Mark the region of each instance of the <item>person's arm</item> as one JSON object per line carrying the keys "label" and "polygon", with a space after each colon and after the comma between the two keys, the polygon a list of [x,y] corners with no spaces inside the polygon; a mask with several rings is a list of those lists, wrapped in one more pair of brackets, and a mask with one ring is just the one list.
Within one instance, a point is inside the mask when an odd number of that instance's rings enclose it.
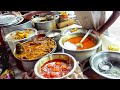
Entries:
{"label": "person's arm", "polygon": [[32,18],[32,16],[36,15],[43,16],[53,13],[50,11],[31,11],[23,15],[24,19],[31,20]]}
{"label": "person's arm", "polygon": [[94,33],[100,35],[112,25],[116,20],[119,16],[120,15],[120,11],[113,11],[112,15],[110,17],[106,22],[98,31],[98,33],[94,31]]}

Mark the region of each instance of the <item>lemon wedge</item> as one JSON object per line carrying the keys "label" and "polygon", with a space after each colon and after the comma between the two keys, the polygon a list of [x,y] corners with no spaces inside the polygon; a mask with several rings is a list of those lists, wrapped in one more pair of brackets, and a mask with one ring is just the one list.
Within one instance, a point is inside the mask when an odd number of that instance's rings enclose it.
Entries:
{"label": "lemon wedge", "polygon": [[108,46],[108,50],[117,51],[119,50],[119,46],[115,44],[111,44],[109,45]]}
{"label": "lemon wedge", "polygon": [[71,34],[73,32],[75,32],[79,29],[78,28],[74,28],[70,30]]}

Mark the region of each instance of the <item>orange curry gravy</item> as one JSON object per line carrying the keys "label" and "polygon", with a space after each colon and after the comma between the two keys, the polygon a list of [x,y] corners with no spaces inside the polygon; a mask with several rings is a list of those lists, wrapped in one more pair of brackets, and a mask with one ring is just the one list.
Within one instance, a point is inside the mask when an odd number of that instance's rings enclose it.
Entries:
{"label": "orange curry gravy", "polygon": [[[95,39],[89,36],[82,42],[83,46],[84,47],[77,47],[77,50],[81,50],[91,48],[95,46],[96,44],[95,43]],[[69,42],[75,44],[81,41],[82,37],[78,36],[80,37],[74,37],[67,40]]]}
{"label": "orange curry gravy", "polygon": [[43,77],[48,78],[57,78],[61,77],[65,75],[72,70],[73,66],[72,68],[71,64],[67,63],[67,61],[59,59],[54,59],[52,60],[47,62],[43,64],[43,65],[40,70],[40,73]]}

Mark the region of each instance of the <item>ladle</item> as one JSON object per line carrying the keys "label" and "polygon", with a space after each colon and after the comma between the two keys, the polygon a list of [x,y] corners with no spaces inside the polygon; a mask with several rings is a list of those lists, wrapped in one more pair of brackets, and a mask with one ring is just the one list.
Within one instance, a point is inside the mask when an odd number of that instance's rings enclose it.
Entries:
{"label": "ladle", "polygon": [[93,30],[89,30],[82,39],[79,43],[75,44],[75,46],[82,48],[83,46],[82,42],[86,39],[86,38],[92,31]]}
{"label": "ladle", "polygon": [[108,72],[113,66],[110,62],[102,61],[104,62],[99,63],[98,66],[99,70],[102,71]]}

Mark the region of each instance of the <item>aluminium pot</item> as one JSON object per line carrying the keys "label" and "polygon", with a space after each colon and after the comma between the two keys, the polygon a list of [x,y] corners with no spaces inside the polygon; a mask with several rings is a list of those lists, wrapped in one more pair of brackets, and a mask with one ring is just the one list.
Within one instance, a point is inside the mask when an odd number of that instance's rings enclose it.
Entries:
{"label": "aluminium pot", "polygon": [[57,29],[57,24],[59,21],[59,16],[57,14],[53,20],[45,21],[43,21],[39,22],[34,20],[38,18],[39,17],[37,17],[33,19],[34,27],[38,30],[52,30]]}
{"label": "aluminium pot", "polygon": [[75,57],[75,59],[81,63],[82,62],[88,59],[98,51],[100,46],[101,46],[102,42],[102,41],[99,36],[93,35],[95,34],[90,34],[90,36],[91,36],[95,39],[96,45],[93,47],[88,49],[80,50],[72,50],[68,48],[67,49],[64,45],[65,41],[69,39],[74,37],[81,36],[85,35],[85,32],[80,32],[82,33],[76,33],[62,36],[60,40],[59,39],[59,44],[63,49],[64,52],[70,54]]}
{"label": "aluminium pot", "polygon": [[[22,59],[22,60],[16,57],[15,53],[16,51],[16,50],[15,48],[13,54],[16,60],[16,61],[18,68],[22,70],[23,71],[27,71],[28,72],[33,69],[34,69],[34,66],[39,59],[50,54],[55,52],[57,47],[55,40],[51,39],[53,40],[55,44],[55,48],[53,48],[53,50],[45,55],[41,57],[37,58],[33,60],[26,59]],[[26,42],[28,42],[27,40]],[[25,43],[24,41],[23,43]],[[33,52],[34,52],[34,51],[33,50]]]}
{"label": "aluminium pot", "polygon": [[[47,37],[51,38],[55,40],[57,44],[57,47],[55,52],[58,52],[62,50],[62,49],[59,44],[59,39],[60,39],[62,35],[61,34],[61,30],[57,29],[53,30],[49,30],[45,35]],[[55,35],[53,34],[57,33],[57,35]],[[52,35],[52,36],[51,37],[51,35]]]}
{"label": "aluminium pot", "polygon": [[67,61],[68,63],[69,64],[73,67],[69,72],[61,77],[55,78],[51,78],[54,79],[65,79],[70,76],[74,73],[77,67],[77,62],[75,58],[71,55],[66,53],[53,53],[51,54],[50,54],[42,58],[37,61],[34,67],[34,71],[36,76],[41,79],[52,79],[50,78],[46,78],[42,76],[39,72],[41,67],[46,63],[49,61],[51,61],[55,59],[60,59],[64,61]]}

